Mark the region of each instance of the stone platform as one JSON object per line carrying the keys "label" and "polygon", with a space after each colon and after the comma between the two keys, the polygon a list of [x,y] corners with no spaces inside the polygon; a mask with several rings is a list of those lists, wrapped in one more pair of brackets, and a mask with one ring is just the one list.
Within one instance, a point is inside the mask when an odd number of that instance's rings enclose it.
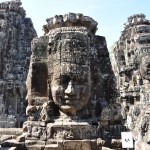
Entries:
{"label": "stone platform", "polygon": [[[102,150],[102,147],[106,147],[118,149],[121,147],[121,140],[119,139],[111,139],[114,137],[112,136],[109,138],[105,139],[101,138],[102,136],[101,132],[100,131],[100,127],[96,125],[93,125],[87,122],[73,122],[57,121],[53,123],[48,123],[37,121],[26,121],[23,126],[23,131],[20,129],[14,129],[14,130],[9,132],[9,129],[4,129],[7,131],[0,131],[4,133],[15,134],[18,136],[12,136],[1,141],[1,144],[3,148],[9,148],[11,147],[17,150],[27,150],[59,150]],[[117,130],[113,132],[117,132]]]}

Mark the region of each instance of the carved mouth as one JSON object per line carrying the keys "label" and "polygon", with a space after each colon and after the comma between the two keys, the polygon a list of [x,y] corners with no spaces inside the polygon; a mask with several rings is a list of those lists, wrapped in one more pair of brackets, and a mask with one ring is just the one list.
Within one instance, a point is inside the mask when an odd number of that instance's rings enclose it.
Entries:
{"label": "carved mouth", "polygon": [[62,98],[61,96],[61,101],[63,104],[70,105],[74,105],[74,102],[78,101],[78,99],[74,97],[68,97]]}

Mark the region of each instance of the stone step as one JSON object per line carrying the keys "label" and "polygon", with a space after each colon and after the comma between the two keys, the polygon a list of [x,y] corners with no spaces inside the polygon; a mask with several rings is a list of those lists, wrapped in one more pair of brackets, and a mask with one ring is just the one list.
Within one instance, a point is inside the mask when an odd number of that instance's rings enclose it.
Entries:
{"label": "stone step", "polygon": [[0,145],[0,150],[17,150],[17,148],[16,147],[12,147],[2,148]]}
{"label": "stone step", "polygon": [[29,150],[45,150],[44,147],[45,149],[45,145],[41,145],[35,144],[37,145],[26,146],[26,149]]}
{"label": "stone step", "polygon": [[46,145],[44,150],[60,150],[58,144],[49,144],[47,145]]}
{"label": "stone step", "polygon": [[21,135],[23,133],[23,129],[21,128],[0,128],[0,135]]}

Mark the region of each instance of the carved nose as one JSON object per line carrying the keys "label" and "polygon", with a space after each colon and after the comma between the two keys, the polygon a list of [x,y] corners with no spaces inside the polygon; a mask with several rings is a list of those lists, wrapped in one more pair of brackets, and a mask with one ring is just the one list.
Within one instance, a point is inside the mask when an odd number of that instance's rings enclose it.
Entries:
{"label": "carved nose", "polygon": [[65,91],[65,94],[70,95],[75,95],[75,90],[73,86],[72,81],[71,80],[68,84],[68,85]]}

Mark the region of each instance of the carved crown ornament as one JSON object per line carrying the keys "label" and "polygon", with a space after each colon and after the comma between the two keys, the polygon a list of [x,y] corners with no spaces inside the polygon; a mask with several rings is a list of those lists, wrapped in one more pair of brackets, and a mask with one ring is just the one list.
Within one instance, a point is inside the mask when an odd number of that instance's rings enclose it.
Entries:
{"label": "carved crown ornament", "polygon": [[98,23],[95,20],[88,16],[84,16],[84,15],[80,13],[74,14],[76,13],[68,13],[70,14],[61,15],[57,15],[51,18],[46,19],[46,20],[48,24],[45,25],[44,24],[43,29],[46,35],[50,30],[57,28],[66,27],[75,26],[82,27],[86,27],[91,33],[95,34],[95,31],[96,33]]}

